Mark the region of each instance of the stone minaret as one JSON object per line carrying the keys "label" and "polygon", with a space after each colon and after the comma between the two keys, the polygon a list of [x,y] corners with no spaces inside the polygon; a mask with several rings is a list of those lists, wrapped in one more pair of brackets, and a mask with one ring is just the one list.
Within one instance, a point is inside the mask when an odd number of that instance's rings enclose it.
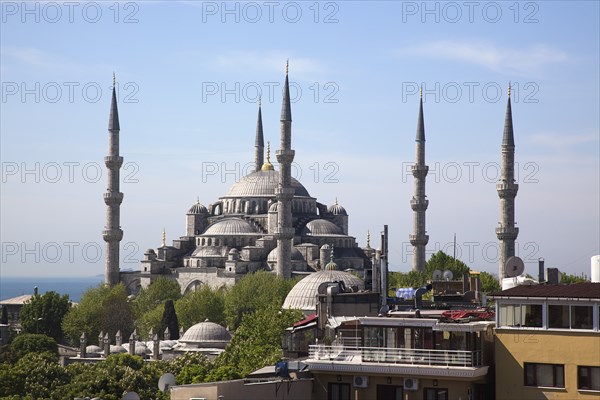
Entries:
{"label": "stone minaret", "polygon": [[276,196],[278,203],[278,224],[275,236],[277,239],[277,262],[276,271],[277,275],[287,279],[291,278],[291,253],[292,241],[295,233],[292,223],[292,218],[291,205],[295,190],[291,185],[291,165],[295,155],[295,151],[291,149],[291,127],[292,123],[288,75],[288,65],[286,62],[286,74],[284,88],[284,92],[280,122],[280,149],[275,153],[280,167],[279,176],[279,183],[276,192]]}
{"label": "stone minaret", "polygon": [[262,123],[261,100],[259,96],[259,101],[258,118],[256,131],[255,148],[255,171],[260,171],[263,165],[264,151],[263,125]]}
{"label": "stone minaret", "polygon": [[106,243],[106,252],[105,283],[112,286],[119,282],[119,258],[120,242],[123,236],[123,232],[120,227],[120,208],[123,198],[123,193],[119,191],[120,175],[120,169],[124,160],[119,154],[119,134],[120,130],[117,105],[116,88],[116,82],[113,74],[113,88],[108,130],[109,136],[109,152],[105,159],[105,164],[108,170],[108,189],[104,196],[104,201],[107,206],[106,225],[103,231],[103,238]]}
{"label": "stone minaret", "polygon": [[416,162],[412,167],[412,171],[414,178],[414,195],[410,202],[413,213],[413,234],[409,235],[410,242],[413,247],[413,270],[418,271],[425,271],[425,248],[430,237],[426,234],[426,226],[425,219],[429,201],[426,199],[425,190],[426,175],[428,174],[428,167],[425,163],[425,136],[423,110],[422,90],[421,92],[416,139]]}
{"label": "stone minaret", "polygon": [[511,103],[510,98],[510,85],[509,83],[507,104],[502,144],[502,155],[501,178],[497,185],[497,191],[500,198],[500,220],[499,225],[496,229],[496,233],[499,241],[499,280],[505,277],[505,264],[507,259],[515,255],[515,241],[518,235],[519,230],[515,225],[515,217],[514,200],[517,194],[518,186],[514,178],[514,154],[515,148],[512,119]]}

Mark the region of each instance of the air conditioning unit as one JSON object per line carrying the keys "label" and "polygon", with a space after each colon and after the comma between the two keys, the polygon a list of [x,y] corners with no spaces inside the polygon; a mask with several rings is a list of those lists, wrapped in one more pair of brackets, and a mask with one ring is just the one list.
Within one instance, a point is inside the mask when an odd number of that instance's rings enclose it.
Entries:
{"label": "air conditioning unit", "polygon": [[366,388],[368,385],[368,377],[366,376],[354,376],[353,379],[353,386],[359,388]]}
{"label": "air conditioning unit", "polygon": [[410,391],[414,391],[418,390],[418,379],[412,378],[405,378],[404,381],[404,390]]}

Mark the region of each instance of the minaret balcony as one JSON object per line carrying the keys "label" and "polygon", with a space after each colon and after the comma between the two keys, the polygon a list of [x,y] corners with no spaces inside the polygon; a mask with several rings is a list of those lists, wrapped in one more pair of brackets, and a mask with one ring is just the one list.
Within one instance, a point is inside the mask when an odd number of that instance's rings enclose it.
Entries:
{"label": "minaret balcony", "polygon": [[123,162],[123,157],[119,156],[105,156],[104,159],[106,167],[110,169],[114,169],[114,168],[118,169],[122,166]]}
{"label": "minaret balcony", "polygon": [[429,168],[427,165],[421,164],[415,164],[411,166],[411,170],[414,177],[417,178],[424,178],[428,173]]}
{"label": "minaret balcony", "polygon": [[280,186],[275,189],[275,193],[277,200],[282,201],[290,201],[292,200],[295,193],[295,189],[291,187],[282,187]]}
{"label": "minaret balcony", "polygon": [[281,149],[276,151],[276,155],[277,161],[281,164],[291,164],[295,156],[295,151],[290,149]]}
{"label": "minaret balcony", "polygon": [[121,205],[124,195],[124,194],[120,192],[108,192],[103,194],[105,204],[109,206]]}
{"label": "minaret balcony", "polygon": [[102,233],[104,241],[109,242],[117,242],[122,240],[123,236],[123,231],[120,229],[114,229],[110,230],[103,230]]}
{"label": "minaret balcony", "polygon": [[410,234],[409,236],[409,240],[411,244],[411,245],[416,246],[421,245],[425,245],[427,244],[429,240],[429,236],[427,235],[420,235]]}
{"label": "minaret balcony", "polygon": [[499,182],[501,183],[497,183],[496,187],[499,197],[503,199],[506,198],[515,198],[518,191],[519,185],[515,183]]}
{"label": "minaret balcony", "polygon": [[428,208],[429,200],[425,199],[420,199],[413,197],[410,202],[412,210],[415,211],[424,211]]}
{"label": "minaret balcony", "polygon": [[498,239],[501,240],[515,240],[517,237],[519,232],[519,228],[517,227],[497,227],[496,230],[496,234]]}

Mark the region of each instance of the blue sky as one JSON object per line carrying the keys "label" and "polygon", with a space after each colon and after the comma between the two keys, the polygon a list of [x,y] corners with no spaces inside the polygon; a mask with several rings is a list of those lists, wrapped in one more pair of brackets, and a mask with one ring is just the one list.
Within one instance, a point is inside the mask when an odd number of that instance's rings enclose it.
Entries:
{"label": "blue sky", "polygon": [[453,235],[457,233],[457,255],[473,269],[497,272],[497,241],[494,230],[500,217],[496,186],[508,81],[513,82],[513,111],[519,191],[516,199],[517,249],[531,275],[536,274],[538,257],[544,257],[547,265],[572,273],[589,273],[591,255],[600,254],[599,2],[567,2],[272,2],[101,2],[39,3],[3,2],[0,42],[2,191],[1,196],[2,276],[85,276],[103,273],[105,206],[102,199],[107,177],[102,161],[107,152],[107,126],[113,70],[117,75],[121,129],[122,179],[122,269],[138,269],[145,248],[160,246],[163,227],[170,241],[185,233],[185,213],[198,197],[205,205],[222,196],[252,161],[258,90],[262,93],[265,136],[277,148],[284,64],[289,57],[292,86],[293,147],[296,151],[295,175],[320,202],[331,205],[337,197],[350,214],[350,232],[363,246],[369,229],[375,246],[384,224],[389,224],[391,270],[410,270],[412,214],[409,204],[414,185],[408,169],[414,158],[419,85],[423,85],[429,175],[427,180],[429,253],[442,249],[452,254]]}

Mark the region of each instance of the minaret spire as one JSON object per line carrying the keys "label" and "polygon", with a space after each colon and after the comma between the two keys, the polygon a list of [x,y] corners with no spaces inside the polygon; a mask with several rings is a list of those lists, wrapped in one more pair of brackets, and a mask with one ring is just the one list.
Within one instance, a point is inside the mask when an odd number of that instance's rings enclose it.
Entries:
{"label": "minaret spire", "polygon": [[425,271],[425,248],[430,237],[426,234],[426,212],[429,202],[426,198],[425,191],[425,184],[428,171],[428,167],[425,163],[425,134],[423,108],[422,89],[421,91],[416,137],[416,162],[412,167],[412,171],[414,179],[414,194],[411,200],[411,207],[413,211],[413,234],[409,235],[409,240],[413,247],[413,270],[418,271]]}
{"label": "minaret spire", "polygon": [[500,220],[499,225],[496,229],[496,233],[499,241],[499,277],[500,283],[505,276],[505,264],[507,259],[515,255],[515,241],[519,232],[519,228],[515,226],[515,200],[518,190],[518,185],[515,181],[514,176],[514,158],[515,148],[510,93],[510,82],[508,88],[508,96],[501,150],[502,154],[501,178],[497,185],[497,190],[500,200]]}
{"label": "minaret spire", "polygon": [[278,225],[275,235],[277,239],[277,262],[276,271],[277,275],[287,279],[291,278],[291,255],[292,241],[294,237],[295,231],[292,225],[292,219],[291,204],[295,191],[291,184],[291,165],[296,153],[291,148],[291,126],[292,124],[288,74],[289,68],[289,61],[286,65],[286,73],[280,123],[280,149],[275,153],[280,167],[279,176],[279,182],[276,192],[276,197],[278,201]]}
{"label": "minaret spire", "polygon": [[118,115],[116,89],[116,79],[113,72],[113,86],[108,128],[109,140],[109,152],[105,159],[105,164],[108,170],[108,190],[104,195],[104,199],[107,209],[106,225],[103,231],[103,238],[106,243],[105,283],[112,286],[118,283],[120,279],[119,274],[119,265],[120,243],[123,236],[123,232],[120,227],[120,205],[123,199],[123,195],[120,191],[119,185],[120,181],[120,169],[124,160],[119,154],[119,138],[120,128]]}
{"label": "minaret spire", "polygon": [[260,171],[264,161],[264,144],[263,129],[261,105],[261,98],[259,95],[258,108],[258,116],[256,132],[255,147],[255,170]]}

